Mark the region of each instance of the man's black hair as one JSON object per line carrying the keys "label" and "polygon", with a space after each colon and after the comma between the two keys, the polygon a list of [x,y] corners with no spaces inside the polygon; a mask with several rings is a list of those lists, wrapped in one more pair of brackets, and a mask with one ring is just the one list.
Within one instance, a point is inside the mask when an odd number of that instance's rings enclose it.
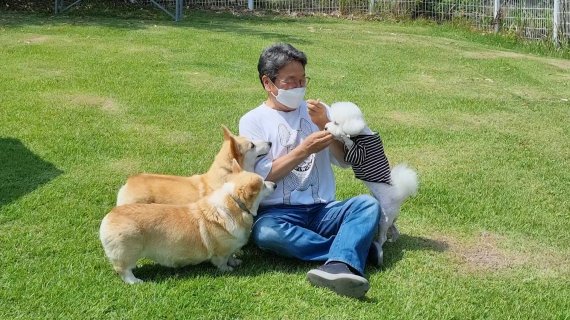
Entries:
{"label": "man's black hair", "polygon": [[304,68],[307,63],[307,58],[305,54],[289,44],[285,43],[277,43],[269,47],[268,47],[261,53],[258,64],[259,78],[263,86],[262,78],[264,74],[273,82],[274,82],[280,69],[292,61],[297,61],[301,63]]}

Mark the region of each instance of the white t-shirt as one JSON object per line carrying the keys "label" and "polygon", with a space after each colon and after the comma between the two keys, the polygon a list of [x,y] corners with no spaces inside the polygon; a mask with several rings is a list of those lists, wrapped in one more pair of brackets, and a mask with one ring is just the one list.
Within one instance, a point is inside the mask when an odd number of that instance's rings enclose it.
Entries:
{"label": "white t-shirt", "polygon": [[[239,134],[252,140],[262,140],[271,142],[272,146],[268,154],[256,163],[254,170],[264,178],[269,174],[274,160],[287,154],[296,147],[313,132],[319,131],[318,127],[312,122],[308,113],[307,106],[304,102],[298,109],[290,112],[279,111],[263,104],[242,116],[239,123]],[[262,201],[261,205],[287,204],[296,205],[304,204],[327,203],[334,200],[336,185],[331,165],[332,157],[327,147],[321,151],[308,157],[276,184],[276,190]]]}

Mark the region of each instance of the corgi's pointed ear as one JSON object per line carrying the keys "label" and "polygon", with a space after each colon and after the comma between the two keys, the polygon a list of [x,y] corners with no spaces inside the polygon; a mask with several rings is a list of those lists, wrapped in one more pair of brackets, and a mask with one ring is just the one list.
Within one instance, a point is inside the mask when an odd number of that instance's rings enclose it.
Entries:
{"label": "corgi's pointed ear", "polygon": [[230,154],[231,156],[234,160],[237,159],[241,158],[241,154],[242,154],[239,148],[239,143],[236,141],[235,136],[232,135],[228,138],[224,140],[229,141],[230,147]]}
{"label": "corgi's pointed ear", "polygon": [[235,158],[233,158],[232,161],[232,173],[236,174],[241,172],[242,170],[241,166],[239,164]]}
{"label": "corgi's pointed ear", "polygon": [[221,125],[222,127],[224,138],[224,140],[228,140],[232,137],[234,136],[230,130],[224,125]]}

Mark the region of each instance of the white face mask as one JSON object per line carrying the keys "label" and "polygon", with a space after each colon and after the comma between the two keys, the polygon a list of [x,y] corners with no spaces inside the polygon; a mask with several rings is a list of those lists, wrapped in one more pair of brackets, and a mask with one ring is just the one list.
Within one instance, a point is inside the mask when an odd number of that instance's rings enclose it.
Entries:
{"label": "white face mask", "polygon": [[278,93],[275,97],[278,102],[293,110],[298,109],[301,104],[304,100],[305,92],[307,87],[298,87],[300,88],[288,89],[289,90],[282,89],[278,89]]}

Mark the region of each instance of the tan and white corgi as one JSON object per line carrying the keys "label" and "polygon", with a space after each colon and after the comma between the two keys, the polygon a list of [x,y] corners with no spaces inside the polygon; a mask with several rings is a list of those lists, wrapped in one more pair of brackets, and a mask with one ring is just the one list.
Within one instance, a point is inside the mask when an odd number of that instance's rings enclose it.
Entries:
{"label": "tan and white corgi", "polygon": [[136,203],[183,204],[193,202],[209,194],[214,190],[219,188],[227,179],[231,172],[232,159],[236,159],[239,165],[246,171],[253,172],[254,166],[258,158],[267,154],[271,146],[271,142],[259,141],[251,141],[243,137],[233,135],[227,127],[222,126],[224,138],[222,146],[209,169],[206,173],[194,175],[188,177],[182,176],[151,174],[144,173],[129,177],[126,183],[120,188],[117,198],[117,206]]}
{"label": "tan and white corgi", "polygon": [[151,204],[131,204],[116,207],[103,218],[100,228],[100,238],[106,254],[115,270],[125,282],[130,284],[141,282],[132,272],[140,258],[148,258],[164,266],[175,267],[198,264],[205,261],[209,261],[223,271],[230,271],[242,262],[232,257],[234,253],[240,249],[248,240],[260,201],[276,189],[273,182],[263,181],[262,177],[254,173],[243,171],[234,159],[231,175],[227,182],[208,196],[186,205]]}

